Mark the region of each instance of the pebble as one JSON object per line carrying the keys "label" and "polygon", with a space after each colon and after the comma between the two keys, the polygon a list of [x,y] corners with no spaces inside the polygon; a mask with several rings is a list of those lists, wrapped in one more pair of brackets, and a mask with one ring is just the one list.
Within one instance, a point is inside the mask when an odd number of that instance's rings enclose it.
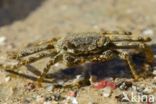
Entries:
{"label": "pebble", "polygon": [[78,104],[78,102],[76,98],[77,97],[71,97],[71,100],[72,104]]}
{"label": "pebble", "polygon": [[78,102],[76,98],[77,97],[74,97],[68,96],[66,100],[66,103],[64,104],[78,104]]}
{"label": "pebble", "polygon": [[[118,100],[116,101],[118,101],[123,103],[123,104],[127,104],[127,102],[129,102],[129,99],[126,93],[123,92],[123,93],[117,96],[114,97]],[[124,102],[125,102],[126,103],[124,103]],[[131,104],[132,103],[130,103],[130,104]],[[128,103],[128,104],[129,104],[129,103]]]}
{"label": "pebble", "polygon": [[147,94],[151,94],[154,90],[150,87],[147,87],[142,91]]}
{"label": "pebble", "polygon": [[76,78],[78,80],[83,80],[85,78],[81,75],[77,75]]}
{"label": "pebble", "polygon": [[67,67],[65,65],[60,63],[56,63],[55,65],[54,63],[54,68],[59,69],[57,68],[61,69],[65,69]]}
{"label": "pebble", "polygon": [[102,89],[106,87],[111,87],[112,89],[116,89],[117,85],[116,87],[116,83],[110,81],[102,80],[101,81],[94,83],[93,86],[97,89]]}
{"label": "pebble", "polygon": [[53,101],[49,104],[60,104],[56,101]]}
{"label": "pebble", "polygon": [[73,80],[73,84],[76,84],[84,80],[84,76],[80,75],[77,75],[75,79]]}
{"label": "pebble", "polygon": [[76,91],[69,91],[68,96],[75,97],[76,97],[77,93]]}
{"label": "pebble", "polygon": [[146,29],[143,31],[143,35],[152,36],[153,36],[154,32],[152,29]]}
{"label": "pebble", "polygon": [[132,85],[134,86],[132,86],[133,91],[136,91],[137,90],[137,86]]}
{"label": "pebble", "polygon": [[154,70],[153,73],[153,75],[156,75],[156,70]]}
{"label": "pebble", "polygon": [[39,95],[36,97],[36,102],[40,104],[43,104],[44,102],[44,97]]}
{"label": "pebble", "polygon": [[42,104],[54,104],[50,101],[47,101]]}
{"label": "pebble", "polygon": [[64,81],[63,80],[59,80],[58,79],[57,84],[63,86],[64,85]]}
{"label": "pebble", "polygon": [[9,82],[11,79],[10,75],[9,77],[8,75],[5,79],[5,82]]}
{"label": "pebble", "polygon": [[50,84],[49,83],[46,87],[45,86],[46,90],[50,92],[51,91],[54,89],[54,85]]}
{"label": "pebble", "polygon": [[91,75],[89,79],[90,83],[92,84],[96,82],[97,80],[97,76],[93,75]]}
{"label": "pebble", "polygon": [[90,104],[96,104],[98,103],[92,102],[87,103]]}
{"label": "pebble", "polygon": [[110,97],[110,96],[112,92],[112,91],[111,87],[104,87],[106,88],[102,89],[102,96],[106,97]]}
{"label": "pebble", "polygon": [[51,96],[47,96],[46,98],[45,96],[45,101],[52,101],[53,100]]}
{"label": "pebble", "polygon": [[125,81],[118,84],[118,85],[121,90],[128,90],[131,86],[132,88],[132,82]]}
{"label": "pebble", "polygon": [[1,36],[0,39],[0,45],[3,46],[4,46],[6,41],[6,37],[5,36]]}
{"label": "pebble", "polygon": [[52,99],[56,101],[58,101],[63,98],[61,96],[60,94],[54,94]]}
{"label": "pebble", "polygon": [[26,90],[30,91],[35,90],[36,87],[34,83],[32,82],[30,82],[24,86]]}
{"label": "pebble", "polygon": [[113,81],[113,78],[111,77],[106,77],[108,78],[104,78],[104,80],[111,81]]}

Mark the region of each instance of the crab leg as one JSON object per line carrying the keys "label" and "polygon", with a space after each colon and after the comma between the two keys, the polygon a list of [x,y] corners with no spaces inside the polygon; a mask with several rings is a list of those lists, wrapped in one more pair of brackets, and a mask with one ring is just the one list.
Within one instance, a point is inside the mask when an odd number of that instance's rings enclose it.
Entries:
{"label": "crab leg", "polygon": [[116,42],[127,41],[136,41],[147,42],[151,41],[151,38],[149,37],[133,36],[108,36],[112,42]]}
{"label": "crab leg", "polygon": [[[121,60],[126,60],[129,65],[131,72],[135,80],[136,78],[136,81],[139,77],[136,71],[136,67],[134,63],[133,63],[131,58],[129,54],[128,56],[128,53],[115,51],[109,50],[107,51],[106,51],[101,54],[94,55],[88,56],[83,57],[85,56],[83,56],[75,57],[75,61],[73,59],[73,62],[77,62],[78,62],[79,59],[79,62],[80,63],[74,63],[77,64],[77,65],[80,64],[85,63],[89,61],[90,62],[103,62],[118,58],[123,59]],[[75,85],[79,85],[79,82],[82,82],[82,80],[77,80],[76,83],[72,83]],[[86,80],[84,79],[83,79],[84,81]],[[73,64],[75,64],[73,63],[71,63]],[[91,75],[90,77],[92,77]],[[71,64],[70,65],[71,67]]]}
{"label": "crab leg", "polygon": [[154,55],[151,48],[145,44],[144,43],[134,42],[124,43],[126,42],[122,43],[115,43],[116,47],[116,49],[136,49],[140,51],[145,53],[145,57],[146,57],[148,63],[153,63],[154,57]]}
{"label": "crab leg", "polygon": [[10,65],[0,64],[0,67],[6,69],[6,70],[10,70],[18,68],[24,65],[25,65],[38,61],[40,59],[51,56],[52,57],[56,55],[57,53],[53,50],[50,51],[42,52],[35,55],[36,56],[29,57],[26,59],[20,59],[18,63],[13,65]]}
{"label": "crab leg", "polygon": [[106,61],[111,60],[118,57],[121,59],[126,60],[130,68],[132,74],[135,80],[136,78],[136,81],[139,77],[137,74],[136,70],[136,66],[135,65],[132,61],[132,59],[130,55],[128,53],[124,52],[112,51],[110,50],[103,53],[104,54],[97,56],[95,59],[94,57],[92,61]]}
{"label": "crab leg", "polygon": [[124,52],[119,52],[118,56],[119,56],[120,59],[126,60],[130,68],[130,70],[135,80],[138,80],[139,78],[139,77],[136,71],[136,65],[133,63],[132,58],[128,53]]}
{"label": "crab leg", "polygon": [[35,53],[49,49],[53,49],[54,48],[53,44],[50,43],[44,46],[33,47],[25,49],[20,52],[13,52],[8,54],[8,57],[12,59],[19,59],[26,56],[31,55]]}
{"label": "crab leg", "polygon": [[41,84],[43,81],[46,75],[50,69],[50,67],[59,61],[60,61],[60,57],[62,57],[62,55],[58,54],[51,59],[49,61],[45,68],[44,68],[42,73],[38,80],[37,81],[39,86],[41,86]]}
{"label": "crab leg", "polygon": [[111,32],[107,31],[102,31],[101,33],[104,35],[132,35],[132,33],[127,31],[109,31]]}

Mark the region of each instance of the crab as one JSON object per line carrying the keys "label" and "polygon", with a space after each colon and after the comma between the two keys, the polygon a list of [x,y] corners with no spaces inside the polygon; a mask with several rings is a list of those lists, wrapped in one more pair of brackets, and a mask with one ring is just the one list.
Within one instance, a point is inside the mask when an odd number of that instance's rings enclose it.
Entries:
{"label": "crab", "polygon": [[51,58],[48,62],[43,71],[38,79],[38,82],[41,83],[50,69],[52,65],[53,65],[58,62],[63,62],[67,67],[71,67],[77,65],[83,64],[86,62],[103,62],[118,58],[122,60],[125,60],[129,66],[130,71],[132,75],[135,80],[138,80],[140,77],[136,70],[136,66],[132,59],[132,57],[128,51],[126,50],[133,49],[137,51],[142,52],[145,54],[147,64],[151,64],[153,61],[153,54],[151,48],[146,44],[144,43],[151,41],[151,38],[143,36],[136,36],[134,35],[130,32],[123,32],[113,31],[111,32],[102,32],[96,33],[98,32],[77,33],[71,33],[63,37],[59,38],[54,38],[47,40],[35,42],[28,45],[28,47],[18,52],[15,52],[9,55],[11,59],[17,59],[18,63],[15,65],[6,65],[2,64],[1,66],[5,69],[10,69],[8,70],[16,69],[24,65],[26,65],[37,61],[43,58],[49,57]]}

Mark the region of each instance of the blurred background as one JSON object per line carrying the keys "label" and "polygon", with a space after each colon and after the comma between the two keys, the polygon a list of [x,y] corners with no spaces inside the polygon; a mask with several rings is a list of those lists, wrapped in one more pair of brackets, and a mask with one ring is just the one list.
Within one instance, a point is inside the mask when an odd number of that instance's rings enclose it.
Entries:
{"label": "blurred background", "polygon": [[55,35],[63,35],[69,32],[82,32],[95,31],[99,32],[101,29],[108,30],[121,29],[131,31],[135,31],[143,33],[145,35],[149,35],[153,36],[156,28],[156,8],[155,10],[156,0],[59,0],[61,1],[55,0],[0,0],[0,36],[6,36],[10,42],[14,43],[16,46],[20,46],[26,43],[31,42],[35,40],[39,40],[43,38],[46,39],[54,36]]}

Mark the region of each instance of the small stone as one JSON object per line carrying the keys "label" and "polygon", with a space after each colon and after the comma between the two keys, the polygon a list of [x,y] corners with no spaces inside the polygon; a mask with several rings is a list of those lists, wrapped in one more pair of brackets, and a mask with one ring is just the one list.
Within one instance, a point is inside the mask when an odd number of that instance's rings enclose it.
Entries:
{"label": "small stone", "polygon": [[77,97],[72,97],[71,100],[72,104],[78,104],[78,102],[76,98]]}
{"label": "small stone", "polygon": [[102,95],[105,97],[109,97],[111,95],[112,91],[111,87],[104,87],[106,88],[102,89]]}
{"label": "small stone", "polygon": [[31,99],[29,98],[25,98],[23,101],[24,104],[30,104],[31,103]]}
{"label": "small stone", "polygon": [[66,104],[78,104],[78,102],[76,98],[77,97],[67,97],[66,102]]}
{"label": "small stone", "polygon": [[84,79],[84,76],[81,75],[77,75],[75,79],[73,81],[74,86],[75,85],[83,81],[84,81],[85,77]]}
{"label": "small stone", "polygon": [[143,93],[148,94],[152,93],[154,90],[150,87],[146,87],[143,91]]}
{"label": "small stone", "polygon": [[153,36],[154,32],[152,29],[146,29],[144,30],[143,31],[143,35],[152,36]]}
{"label": "small stone", "polygon": [[117,96],[114,97],[118,100],[116,101],[122,102],[126,102],[123,104],[128,104],[126,103],[130,101],[130,100],[128,95],[124,92],[123,93]]}
{"label": "small stone", "polygon": [[153,73],[153,75],[156,75],[156,70],[154,70]]}
{"label": "small stone", "polygon": [[139,87],[134,85],[131,87],[131,91],[135,92],[142,93],[144,89],[144,87],[140,85]]}
{"label": "small stone", "polygon": [[46,90],[50,92],[51,91],[54,89],[54,85],[50,84],[49,83],[46,87]]}
{"label": "small stone", "polygon": [[36,87],[34,83],[32,82],[30,82],[24,86],[26,90],[31,91],[35,89]]}
{"label": "small stone", "polygon": [[36,102],[40,104],[43,104],[44,102],[44,97],[43,96],[39,96],[39,94],[36,98]]}
{"label": "small stone", "polygon": [[9,77],[8,75],[5,79],[5,82],[9,82],[11,79],[10,75]]}
{"label": "small stone", "polygon": [[83,79],[82,75],[78,75],[77,74],[76,79],[82,79],[83,81],[82,77]]}
{"label": "small stone", "polygon": [[118,85],[121,90],[128,90],[128,88],[132,87],[132,82],[125,81],[118,84]]}
{"label": "small stone", "polygon": [[47,96],[46,98],[45,96],[45,101],[52,101],[53,100],[51,96]]}
{"label": "small stone", "polygon": [[64,85],[64,81],[63,80],[59,80],[58,82],[57,80],[57,84],[63,86]]}
{"label": "small stone", "polygon": [[53,101],[49,104],[60,104],[56,101]]}
{"label": "small stone", "polygon": [[113,78],[111,77],[106,77],[108,78],[104,78],[104,80],[111,81],[113,81]]}
{"label": "small stone", "polygon": [[54,94],[53,96],[53,100],[58,101],[62,98],[60,94]]}
{"label": "small stone", "polygon": [[91,75],[89,80],[91,84],[95,83],[97,80],[97,76],[93,75]]}
{"label": "small stone", "polygon": [[67,96],[76,97],[77,93],[76,91],[71,91],[67,94],[69,95]]}
{"label": "small stone", "polygon": [[61,69],[65,69],[67,67],[65,65],[60,63],[56,63],[55,65],[54,63],[54,70],[55,68],[58,69],[58,68]]}
{"label": "small stone", "polygon": [[90,104],[96,104],[98,103],[92,102],[87,103]]}
{"label": "small stone", "polygon": [[42,104],[54,104],[50,101],[47,101]]}
{"label": "small stone", "polygon": [[134,86],[133,84],[132,89],[133,91],[137,91],[137,86]]}
{"label": "small stone", "polygon": [[5,36],[1,36],[0,39],[0,44],[1,46],[5,45],[6,39],[6,37]]}

